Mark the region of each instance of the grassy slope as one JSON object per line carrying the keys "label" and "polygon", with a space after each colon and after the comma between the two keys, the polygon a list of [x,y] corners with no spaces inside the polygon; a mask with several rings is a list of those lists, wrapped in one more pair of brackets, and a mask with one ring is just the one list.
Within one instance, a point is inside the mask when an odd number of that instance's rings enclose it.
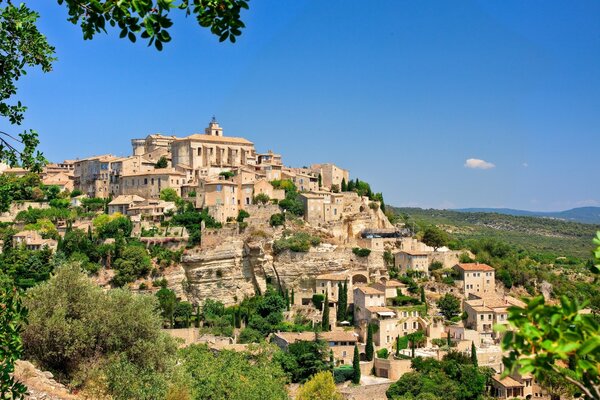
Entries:
{"label": "grassy slope", "polygon": [[514,216],[491,213],[477,213],[415,208],[393,208],[398,213],[407,214],[419,224],[434,224],[444,228],[458,239],[465,239],[487,237],[492,237],[532,251],[552,253],[563,256],[572,256],[584,259],[590,258],[592,246],[591,241],[596,231],[600,230],[600,225],[583,224],[537,217]]}

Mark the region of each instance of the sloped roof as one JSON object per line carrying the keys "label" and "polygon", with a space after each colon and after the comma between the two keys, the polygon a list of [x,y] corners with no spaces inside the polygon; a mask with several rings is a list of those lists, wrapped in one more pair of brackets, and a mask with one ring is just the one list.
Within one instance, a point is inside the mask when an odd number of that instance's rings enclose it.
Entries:
{"label": "sloped roof", "polygon": [[486,264],[480,263],[458,263],[457,265],[459,269],[461,269],[465,271],[494,271],[494,268]]}
{"label": "sloped roof", "polygon": [[193,134],[182,139],[177,139],[174,141],[183,141],[185,140],[200,141],[216,143],[225,143],[244,144],[253,145],[253,143],[246,139],[238,137],[218,136],[211,135],[205,134]]}

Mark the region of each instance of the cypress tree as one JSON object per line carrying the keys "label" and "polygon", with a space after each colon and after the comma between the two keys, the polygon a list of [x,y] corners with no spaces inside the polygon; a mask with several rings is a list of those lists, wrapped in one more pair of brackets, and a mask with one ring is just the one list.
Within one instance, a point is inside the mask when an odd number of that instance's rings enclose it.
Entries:
{"label": "cypress tree", "polygon": [[421,286],[420,291],[420,300],[422,303],[426,303],[426,299],[425,295],[424,286]]}
{"label": "cypress tree", "polygon": [[349,180],[347,187],[347,191],[351,192],[352,191],[355,189],[355,185],[353,180]]}
{"label": "cypress tree", "polygon": [[415,358],[415,344],[414,340],[411,340],[411,358]]}
{"label": "cypress tree", "polygon": [[345,178],[343,178],[341,184],[341,191],[344,192],[348,191],[348,188]]}
{"label": "cypress tree", "polygon": [[319,172],[318,179],[318,187],[321,188],[322,186],[322,177],[320,173]]}
{"label": "cypress tree", "polygon": [[293,305],[295,303],[294,300],[294,290],[292,287],[291,296],[291,304]]}
{"label": "cypress tree", "polygon": [[343,302],[340,306],[342,311],[342,320],[346,320],[347,318],[348,304],[348,300],[347,291],[348,291],[347,284],[347,280],[345,280],[342,286],[342,294]]}
{"label": "cypress tree", "polygon": [[447,336],[447,343],[448,347],[451,347],[451,343],[450,332],[448,329]]}
{"label": "cypress tree", "polygon": [[366,359],[369,361],[373,360],[374,351],[373,336],[373,332],[371,324],[368,325],[367,334],[367,340],[365,350]]}
{"label": "cypress tree", "polygon": [[360,366],[360,361],[358,348],[356,344],[355,345],[354,349],[353,362],[353,368],[354,372],[352,380],[353,385],[354,384],[359,384],[360,382],[361,375]]}
{"label": "cypress tree", "polygon": [[289,289],[286,288],[285,294],[285,298],[287,311],[291,310],[290,309],[290,304]]}
{"label": "cypress tree", "polygon": [[328,293],[326,293],[325,299],[323,304],[323,308],[322,319],[321,327],[323,331],[329,331],[329,308]]}
{"label": "cypress tree", "polygon": [[343,305],[343,287],[341,282],[338,282],[338,306],[336,314],[336,320],[339,322],[343,321],[343,311],[342,313]]}
{"label": "cypress tree", "polygon": [[331,349],[330,351],[330,364],[331,370],[333,370],[335,366],[334,355],[333,351]]}
{"label": "cypress tree", "polygon": [[400,336],[398,335],[396,339],[396,356],[399,356],[400,354]]}
{"label": "cypress tree", "polygon": [[472,340],[471,353],[471,361],[473,365],[473,366],[478,367],[478,362],[477,357],[476,348],[473,341]]}

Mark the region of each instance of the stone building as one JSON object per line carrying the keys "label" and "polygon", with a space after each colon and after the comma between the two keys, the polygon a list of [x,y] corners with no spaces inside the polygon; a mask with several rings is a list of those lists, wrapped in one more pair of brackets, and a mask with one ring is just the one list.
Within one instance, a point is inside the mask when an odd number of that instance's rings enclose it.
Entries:
{"label": "stone building", "polygon": [[186,183],[186,178],[185,174],[171,168],[162,168],[149,171],[144,171],[133,173],[123,174],[120,178],[120,193],[124,195],[137,195],[147,199],[159,199],[161,190],[167,188],[172,188],[181,196],[181,186]]}
{"label": "stone building", "polygon": [[109,154],[96,156],[74,161],[74,169],[73,173],[74,179],[74,188],[80,190],[89,197],[107,198],[115,194],[111,192],[111,179],[112,173],[111,163],[119,158]]}
{"label": "stone building", "polygon": [[[354,332],[342,331],[327,331],[318,333],[319,339],[323,340],[333,352],[336,365],[352,364],[354,351],[354,347],[358,342],[358,337]],[[315,332],[278,332],[272,334],[271,341],[281,348],[282,350],[287,351],[289,345],[299,341],[315,341]]]}
{"label": "stone building", "polygon": [[256,165],[256,155],[254,144],[246,139],[237,137],[228,137],[223,135],[223,130],[214,118],[205,130],[205,134],[194,134],[184,138],[176,139],[171,142],[171,154],[173,167],[177,169],[190,169],[194,179],[198,179],[209,175],[209,168],[214,166],[221,167],[235,167],[245,165]]}
{"label": "stone building", "polygon": [[492,329],[495,324],[508,325],[508,313],[507,308],[513,306],[523,307],[525,305],[522,301],[510,296],[500,296],[495,294],[480,297],[471,294],[471,299],[464,301],[464,310],[468,316],[465,322],[465,327],[475,330],[480,334],[481,342],[486,342],[490,343],[499,340],[498,334]]}
{"label": "stone building", "polygon": [[31,230],[26,230],[15,234],[12,239],[13,241],[13,247],[17,248],[23,246],[29,250],[41,250],[46,247],[56,252],[57,246],[57,241],[53,239],[44,239],[39,232]]}
{"label": "stone building", "polygon": [[394,261],[396,266],[403,275],[410,272],[418,272],[425,276],[429,276],[429,253],[416,251],[403,250],[394,254]]}
{"label": "stone building", "polygon": [[495,293],[495,270],[490,266],[486,264],[474,263],[459,263],[454,266],[454,269],[459,273],[458,283],[464,292],[465,297],[468,298],[470,294],[474,294],[478,296],[483,296]]}
{"label": "stone building", "polygon": [[349,171],[344,169],[340,168],[334,164],[330,163],[325,163],[323,164],[315,164],[311,165],[310,169],[316,174],[320,174],[321,176],[322,187],[330,190],[335,185],[339,189],[341,189],[343,179],[347,184],[349,180]]}
{"label": "stone building", "polygon": [[304,217],[307,222],[311,224],[318,225],[324,223],[341,219],[344,208],[344,198],[343,194],[323,191],[316,192],[300,193],[299,197],[304,207]]}

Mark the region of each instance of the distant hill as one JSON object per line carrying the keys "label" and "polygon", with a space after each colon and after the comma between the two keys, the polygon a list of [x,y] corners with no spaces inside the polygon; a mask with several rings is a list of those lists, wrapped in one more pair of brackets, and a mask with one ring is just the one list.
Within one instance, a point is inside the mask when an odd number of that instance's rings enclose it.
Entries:
{"label": "distant hill", "polygon": [[544,212],[520,210],[505,208],[474,208],[456,209],[452,211],[466,212],[487,213],[494,213],[507,215],[540,217],[558,219],[583,223],[588,224],[600,224],[600,207],[581,207],[563,211],[551,212]]}
{"label": "distant hill", "polygon": [[593,245],[592,241],[596,231],[600,230],[600,224],[580,223],[564,219],[548,218],[527,215],[517,216],[492,212],[481,212],[412,208],[398,208],[387,206],[386,209],[390,209],[403,216],[421,225],[435,224],[448,231],[454,238],[462,239],[495,238],[514,245],[531,251],[547,253],[563,256],[574,256],[584,260],[590,258]]}

